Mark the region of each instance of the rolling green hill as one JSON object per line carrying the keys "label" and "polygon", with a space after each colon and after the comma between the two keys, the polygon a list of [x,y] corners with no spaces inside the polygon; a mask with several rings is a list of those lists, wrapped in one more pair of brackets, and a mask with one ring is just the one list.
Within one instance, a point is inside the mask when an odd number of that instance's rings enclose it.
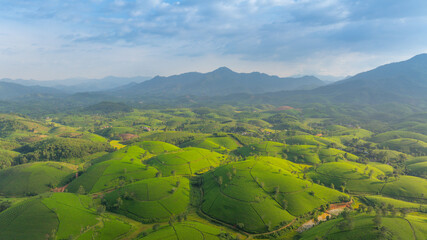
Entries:
{"label": "rolling green hill", "polygon": [[21,240],[46,240],[46,235],[50,236],[55,232],[59,225],[59,220],[54,212],[50,210],[47,206],[42,203],[42,199],[38,199],[34,198],[20,203],[15,206],[8,209],[0,214],[0,239]]}
{"label": "rolling green hill", "polygon": [[352,239],[373,239],[371,240],[380,239],[423,239],[426,233],[426,218],[419,218],[408,216],[405,218],[387,216],[381,218],[381,226],[386,228],[381,232],[374,227],[374,215],[370,214],[359,214],[351,218],[353,228],[347,229],[348,228],[340,229],[340,223],[345,222],[342,217],[323,223],[301,234],[301,239],[308,240],[322,238],[324,237],[331,240]]}
{"label": "rolling green hill", "polygon": [[338,189],[343,189],[343,188],[352,193],[364,193],[379,194],[400,199],[416,200],[418,199],[424,201],[427,199],[427,180],[425,179],[409,176],[401,176],[398,178],[392,178],[386,181],[378,179],[387,175],[382,171],[376,167],[350,162],[333,162],[320,165],[319,167],[310,170],[308,176],[316,182],[318,181],[328,186],[334,185]]}
{"label": "rolling green hill", "polygon": [[378,143],[380,143],[391,140],[396,139],[403,138],[407,138],[419,140],[425,142],[427,142],[427,136],[423,134],[413,132],[405,131],[391,131],[387,132],[376,135],[370,139],[370,141]]}
{"label": "rolling green hill", "polygon": [[397,139],[390,140],[383,142],[378,146],[383,147],[384,147],[409,154],[413,154],[413,155],[417,154],[421,154],[426,155],[427,153],[427,143],[423,141],[414,139],[406,138],[401,138]]}
{"label": "rolling green hill", "polygon": [[36,163],[32,163],[15,166],[4,170],[0,170],[0,194],[8,196],[21,196],[37,194],[49,191],[53,188],[62,186],[68,182],[73,178],[76,171],[76,167],[70,164],[51,162],[40,162]]}
{"label": "rolling green hill", "polygon": [[91,208],[93,205],[92,199],[87,196],[83,196],[67,193],[54,193],[24,201],[8,209],[0,214],[0,239],[23,240],[31,240],[36,239],[45,240],[47,236],[51,239],[92,239],[92,236],[97,236],[93,239],[114,239],[128,232],[131,228],[130,224],[118,218],[108,214],[101,216],[96,213],[95,209]]}
{"label": "rolling green hill", "polygon": [[94,159],[90,162],[91,166],[78,178],[72,182],[70,184],[67,189],[71,192],[77,192],[81,185],[87,193],[93,193],[117,188],[131,182],[149,178],[155,177],[157,170],[142,163],[142,160],[147,151],[137,146],[129,146],[102,156],[96,159]]}
{"label": "rolling green hill", "polygon": [[427,157],[416,157],[405,162],[407,168],[409,172],[409,174],[420,177],[425,178],[427,178]]}
{"label": "rolling green hill", "polygon": [[18,162],[23,163],[38,161],[67,161],[67,159],[84,157],[95,153],[105,151],[109,149],[108,144],[100,142],[93,142],[89,140],[82,139],[68,138],[50,138],[31,144],[22,147],[17,150],[23,153],[23,154],[19,156]]}
{"label": "rolling green hill", "polygon": [[190,221],[185,221],[187,222],[178,223],[171,226],[164,227],[155,232],[150,233],[148,236],[137,239],[142,240],[161,240],[165,239],[172,240],[188,239],[197,240],[217,240],[224,239],[219,237],[222,232],[220,229],[207,225],[198,222]]}
{"label": "rolling green hill", "polygon": [[146,163],[154,167],[165,176],[169,176],[174,174],[181,175],[190,175],[198,173],[209,170],[209,168],[218,166],[221,161],[222,161],[223,157],[221,154],[204,149],[198,148],[191,148],[185,148],[178,152],[161,154],[148,160]]}
{"label": "rolling green hill", "polygon": [[338,202],[339,196],[345,196],[342,193],[310,182],[306,180],[300,179],[284,169],[261,162],[252,161],[245,161],[222,166],[208,173],[203,176],[203,196],[202,211],[209,216],[231,225],[236,226],[248,232],[266,232],[277,228],[290,222],[297,216],[301,215],[330,202]]}
{"label": "rolling green hill", "polygon": [[143,222],[157,222],[166,221],[172,216],[180,215],[185,212],[189,203],[189,183],[188,179],[180,177],[169,177],[165,178],[155,178],[142,180],[125,186],[105,195],[105,198],[107,209],[127,216]]}
{"label": "rolling green hill", "polygon": [[176,151],[180,149],[180,148],[168,143],[163,142],[159,141],[144,141],[142,142],[138,142],[134,144],[134,145],[138,146],[147,151],[150,153],[155,155],[163,153]]}

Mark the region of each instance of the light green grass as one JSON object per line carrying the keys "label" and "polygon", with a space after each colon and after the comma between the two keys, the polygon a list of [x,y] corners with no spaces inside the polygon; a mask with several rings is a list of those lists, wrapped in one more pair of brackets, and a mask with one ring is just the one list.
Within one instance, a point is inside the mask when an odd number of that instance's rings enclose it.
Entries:
{"label": "light green grass", "polygon": [[[203,182],[204,200],[202,206],[203,212],[214,218],[233,225],[243,224],[243,230],[251,232],[265,232],[276,228],[283,222],[289,222],[297,216],[301,215],[329,202],[339,202],[338,197],[345,195],[334,190],[314,184],[306,180],[299,179],[290,172],[284,169],[263,161],[249,160],[219,167],[214,172],[210,172],[204,175]],[[288,202],[288,206],[285,211],[281,205],[283,198]],[[219,184],[218,179],[222,179],[222,185]]]}
{"label": "light green grass", "polygon": [[55,213],[45,206],[39,198],[34,198],[20,203],[0,213],[0,239],[15,240],[45,240],[47,235],[51,236],[52,233],[55,233],[59,223],[58,219]]}
{"label": "light green grass", "polygon": [[387,205],[390,204],[394,206],[396,208],[404,208],[415,209],[419,209],[421,204],[422,209],[426,209],[427,205],[418,203],[408,202],[391,198],[387,197],[379,196],[365,196],[366,199],[370,202],[374,203],[374,204],[379,206],[380,205],[383,203]]}
{"label": "light green grass", "polygon": [[178,152],[162,154],[152,158],[146,162],[148,164],[154,167],[161,172],[163,176],[171,176],[173,171],[178,175],[190,175],[208,170],[211,167],[216,167],[223,160],[224,156],[218,153],[204,149],[198,148],[186,148]]}
{"label": "light green grass", "polygon": [[162,228],[155,232],[153,232],[145,237],[139,238],[137,239],[146,240],[178,240],[182,239],[195,240],[221,240],[218,236],[222,231],[217,228],[197,222],[191,221],[185,221],[187,222],[177,223],[172,226],[167,226]]}
{"label": "light green grass", "polygon": [[0,194],[11,196],[23,196],[30,193],[34,194],[38,194],[49,191],[51,186],[61,186],[71,179],[75,170],[72,169],[73,165],[53,162],[38,162],[36,163],[32,163],[20,165],[3,170],[0,170]]}
{"label": "light green grass", "polygon": [[[188,179],[179,177],[169,177],[167,178],[157,178],[144,180],[125,186],[110,193],[106,194],[105,199],[107,203],[107,207],[112,211],[123,214],[131,218],[142,221],[153,222],[165,221],[170,218],[171,215],[178,215],[186,211],[189,201],[189,183]],[[118,198],[122,199],[123,203],[122,205],[118,205]],[[177,182],[180,182],[178,187]]]}
{"label": "light green grass", "polygon": [[134,144],[149,152],[150,153],[155,155],[167,152],[171,152],[179,150],[180,148],[168,143],[157,141],[142,141],[144,142],[139,142]]}

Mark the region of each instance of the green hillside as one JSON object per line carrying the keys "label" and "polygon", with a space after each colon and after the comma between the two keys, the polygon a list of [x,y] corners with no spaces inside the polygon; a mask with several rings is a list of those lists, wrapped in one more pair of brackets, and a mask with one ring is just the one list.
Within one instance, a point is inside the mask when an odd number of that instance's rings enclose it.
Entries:
{"label": "green hillside", "polygon": [[[89,239],[85,236],[95,237],[92,239],[114,239],[128,232],[132,228],[129,223],[108,214],[101,216],[92,208],[93,204],[91,197],[65,193],[54,193],[22,202],[1,213],[0,214],[0,239],[14,239],[18,240],[46,239],[48,235],[50,239]],[[100,237],[107,235],[104,233],[108,233],[108,237]],[[113,229],[108,229],[113,225]]]}
{"label": "green hillside", "polygon": [[185,212],[189,203],[189,183],[188,179],[180,177],[169,177],[167,178],[161,178],[147,179],[130,184],[125,186],[105,195],[105,200],[107,209],[127,216],[143,222],[152,222],[167,221],[171,216],[175,216]]}
{"label": "green hillside", "polygon": [[163,153],[176,151],[180,149],[180,148],[168,143],[163,142],[159,141],[144,141],[142,142],[138,142],[134,144],[134,145],[138,146],[147,151],[150,153],[155,155]]}
{"label": "green hillside", "polygon": [[67,159],[78,158],[84,157],[95,153],[105,151],[109,149],[108,144],[100,142],[93,142],[89,140],[82,139],[68,138],[58,138],[50,138],[34,143],[23,146],[18,151],[22,152],[23,154],[19,156],[18,162],[23,163],[38,161],[67,161]]}
{"label": "green hillside", "polygon": [[53,188],[62,186],[68,182],[74,177],[76,170],[75,166],[70,164],[51,162],[40,162],[36,163],[32,163],[15,166],[4,170],[0,170],[0,194],[10,196],[21,196],[38,194],[49,191]]}
{"label": "green hillside", "polygon": [[404,131],[391,131],[387,132],[376,135],[370,139],[370,141],[378,143],[380,143],[391,140],[395,139],[404,138],[408,138],[418,140],[425,142],[427,142],[427,137],[426,135],[414,132]]}
{"label": "green hillside", "polygon": [[46,235],[51,236],[55,233],[59,225],[59,220],[54,212],[49,209],[46,205],[42,203],[42,199],[35,198],[23,202],[0,213],[0,239],[21,240],[46,240]]}
{"label": "green hillside", "polygon": [[386,216],[388,217],[381,217],[381,222],[380,227],[384,227],[382,231],[376,229],[373,219],[376,217],[372,214],[361,214],[351,217],[351,227],[340,227],[340,224],[346,222],[342,217],[323,223],[301,234],[301,239],[308,240],[322,238],[324,237],[331,240],[352,239],[373,239],[371,240],[380,239],[422,239],[426,232],[426,218],[416,218],[409,216],[405,218]]}
{"label": "green hillside", "polygon": [[81,185],[87,193],[94,193],[106,190],[110,190],[138,180],[155,177],[157,172],[157,170],[142,163],[142,158],[147,154],[145,150],[137,146],[130,146],[102,156],[96,159],[93,159],[89,165],[91,165],[81,176],[72,182],[70,184],[67,189],[71,192],[77,192]]}
{"label": "green hillside", "polygon": [[275,229],[282,225],[289,223],[297,216],[301,215],[330,202],[338,202],[339,196],[344,196],[344,194],[335,191],[296,177],[284,169],[260,162],[252,161],[245,161],[220,167],[203,176],[203,186],[204,200],[202,206],[202,211],[209,216],[242,229],[249,232],[264,232]]}
{"label": "green hillside", "polygon": [[379,147],[385,147],[394,150],[410,154],[419,154],[426,155],[427,153],[427,143],[423,141],[414,139],[406,138],[398,138],[400,139],[395,139],[386,141],[381,143]]}
{"label": "green hillside", "polygon": [[405,162],[407,168],[410,174],[416,176],[427,178],[427,157],[418,157],[414,158]]}
{"label": "green hillside", "polygon": [[224,239],[218,236],[223,232],[217,228],[210,226],[197,222],[189,221],[185,221],[187,222],[178,223],[171,226],[164,227],[156,231],[151,233],[144,237],[137,239],[144,240],[161,240],[165,239],[172,240],[188,239],[197,240],[217,240]]}
{"label": "green hillside", "polygon": [[318,181],[327,186],[332,186],[332,183],[336,189],[344,189],[352,193],[361,193],[382,194],[391,197],[413,200],[420,199],[424,201],[426,200],[427,190],[427,180],[420,178],[409,176],[401,176],[397,178],[391,178],[386,181],[384,180],[386,175],[383,171],[375,167],[351,162],[335,162],[323,164],[309,172],[308,176],[316,182]]}
{"label": "green hillside", "polygon": [[148,160],[146,163],[154,167],[165,176],[169,176],[174,174],[181,175],[190,175],[204,171],[208,170],[211,167],[217,167],[224,157],[221,154],[204,149],[198,148],[194,148],[190,147],[178,152],[161,154]]}

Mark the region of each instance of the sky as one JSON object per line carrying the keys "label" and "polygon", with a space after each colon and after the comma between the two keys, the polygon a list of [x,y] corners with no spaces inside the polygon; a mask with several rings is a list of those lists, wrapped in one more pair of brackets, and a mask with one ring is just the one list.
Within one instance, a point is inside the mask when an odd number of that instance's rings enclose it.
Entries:
{"label": "sky", "polygon": [[383,64],[407,59],[418,54],[427,52],[427,1],[421,0],[209,0],[0,0],[0,78],[15,78],[49,80],[79,77],[100,78],[107,76],[165,76],[193,71],[208,72],[224,65],[238,72],[250,72],[257,71],[280,76],[306,75],[347,76],[371,69]]}

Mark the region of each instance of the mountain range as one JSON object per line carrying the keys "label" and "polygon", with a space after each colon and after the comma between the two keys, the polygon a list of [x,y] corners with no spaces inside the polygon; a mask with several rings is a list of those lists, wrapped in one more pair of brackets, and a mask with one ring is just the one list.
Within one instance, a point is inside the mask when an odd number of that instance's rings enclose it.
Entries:
{"label": "mountain range", "polygon": [[111,91],[116,95],[132,97],[141,96],[183,96],[187,95],[200,96],[222,96],[231,94],[242,93],[257,94],[278,91],[304,90],[312,89],[326,84],[317,78],[312,76],[307,76],[295,78],[290,77],[286,78],[282,78],[257,72],[249,73],[237,73],[225,67],[221,67],[211,72],[205,73],[192,72],[168,77],[162,77],[158,76],[150,80],[137,84],[132,84],[126,88],[126,86],[116,91]]}
{"label": "mountain range", "polygon": [[74,86],[72,80],[53,82],[43,82],[44,86],[29,86],[36,81],[16,81],[28,86],[24,86],[10,81],[0,81],[0,100],[11,100],[28,96],[61,97],[67,96],[71,99],[77,99],[83,96],[93,102],[96,98],[100,101],[113,100],[128,101],[142,99],[146,101],[154,99],[175,99],[189,97],[195,100],[202,99],[209,101],[243,103],[248,101],[260,103],[278,104],[287,103],[330,103],[361,104],[404,103],[416,105],[427,105],[427,54],[420,54],[408,60],[384,65],[331,84],[327,84],[315,77],[311,76],[282,78],[257,72],[249,73],[237,73],[225,67],[219,68],[211,72],[205,73],[192,72],[166,77],[157,76],[149,80],[143,77],[127,78],[108,77],[103,79],[86,81],[82,80],[74,81]]}
{"label": "mountain range", "polygon": [[3,78],[5,79],[0,79],[0,82],[6,82],[20,84],[26,86],[37,86],[53,88],[60,90],[67,93],[90,92],[100,91],[104,91],[116,88],[125,85],[132,83],[139,83],[151,79],[150,77],[136,76],[138,77],[121,77],[109,76],[100,79],[78,78],[74,78],[59,80],[53,80],[43,81],[35,80],[13,79]]}

